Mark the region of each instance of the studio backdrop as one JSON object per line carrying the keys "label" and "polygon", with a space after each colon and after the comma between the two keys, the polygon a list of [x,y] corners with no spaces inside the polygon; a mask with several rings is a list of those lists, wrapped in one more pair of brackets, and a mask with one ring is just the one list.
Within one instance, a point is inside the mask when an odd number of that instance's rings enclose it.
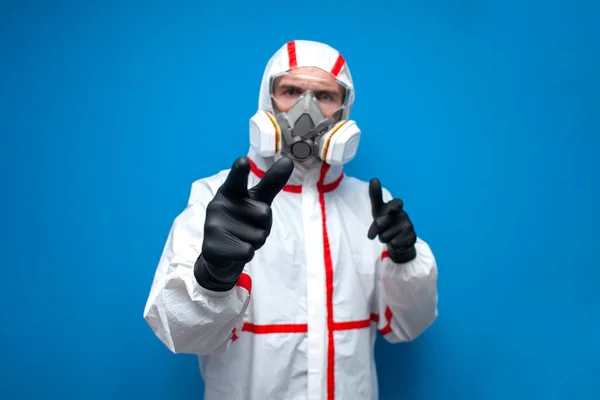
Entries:
{"label": "studio backdrop", "polygon": [[600,399],[600,177],[600,52],[600,8],[595,1],[428,1],[274,2],[128,1],[12,1],[0,5],[0,169],[2,178],[0,263],[1,349],[0,399],[202,399],[203,386],[196,356],[171,354],[153,334],[141,315],[172,220],[185,208],[192,182],[225,169],[248,150],[248,120],[256,111],[260,81],[267,60],[285,42],[295,39],[321,40],[340,50],[348,62],[357,86],[353,116],[363,131],[358,155],[345,172],[365,181],[375,176],[403,201],[419,235],[431,245],[439,266],[439,318],[425,334],[412,343],[390,345],[380,338],[376,345],[381,400]]}

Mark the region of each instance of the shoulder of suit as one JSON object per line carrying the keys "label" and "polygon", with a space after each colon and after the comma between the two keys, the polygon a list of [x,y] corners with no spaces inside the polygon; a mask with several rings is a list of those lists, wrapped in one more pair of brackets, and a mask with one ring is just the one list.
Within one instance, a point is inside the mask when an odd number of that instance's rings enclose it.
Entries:
{"label": "shoulder of suit", "polygon": [[[342,182],[346,185],[348,189],[352,191],[363,192],[368,195],[369,187],[370,182],[368,181],[362,180],[352,176],[345,175]],[[382,184],[382,190],[384,194],[384,197],[391,197],[391,192]]]}
{"label": "shoulder of suit", "polygon": [[342,182],[348,185],[361,186],[368,185],[368,182],[364,181],[353,176],[345,175],[342,181]]}
{"label": "shoulder of suit", "polygon": [[220,171],[213,175],[198,179],[192,183],[188,203],[190,205],[200,201],[210,201],[214,196],[219,188],[224,182],[230,170],[231,169],[226,169]]}
{"label": "shoulder of suit", "polygon": [[368,188],[369,182],[362,180],[352,176],[345,175],[341,185],[345,186],[346,190],[357,192],[363,192],[368,193]]}

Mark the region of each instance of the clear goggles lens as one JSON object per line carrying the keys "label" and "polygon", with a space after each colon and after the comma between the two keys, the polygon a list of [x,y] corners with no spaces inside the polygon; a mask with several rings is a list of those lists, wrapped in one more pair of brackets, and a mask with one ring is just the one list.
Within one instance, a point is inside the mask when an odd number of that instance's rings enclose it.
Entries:
{"label": "clear goggles lens", "polygon": [[325,117],[330,117],[338,110],[346,105],[349,92],[344,84],[332,78],[327,78],[317,77],[290,72],[287,72],[272,78],[270,92],[273,103],[279,111],[284,112],[288,111],[306,91],[311,91],[314,95]]}

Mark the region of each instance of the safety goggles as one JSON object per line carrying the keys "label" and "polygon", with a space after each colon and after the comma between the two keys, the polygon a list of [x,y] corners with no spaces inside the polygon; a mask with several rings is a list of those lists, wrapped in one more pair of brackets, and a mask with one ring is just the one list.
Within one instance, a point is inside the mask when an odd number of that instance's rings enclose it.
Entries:
{"label": "safety goggles", "polygon": [[322,112],[326,117],[330,117],[340,110],[346,107],[348,103],[350,91],[348,87],[339,81],[332,78],[328,78],[303,74],[296,70],[292,70],[275,76],[271,78],[270,87],[270,93],[272,104],[276,112],[285,112],[291,108],[300,98],[304,94],[309,91],[314,95],[317,100]]}

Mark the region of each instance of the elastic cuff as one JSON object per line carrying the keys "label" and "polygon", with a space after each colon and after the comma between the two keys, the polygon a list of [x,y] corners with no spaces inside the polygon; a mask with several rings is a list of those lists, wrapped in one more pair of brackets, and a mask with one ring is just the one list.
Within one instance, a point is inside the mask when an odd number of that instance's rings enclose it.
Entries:
{"label": "elastic cuff", "polygon": [[416,247],[413,246],[409,249],[404,249],[400,250],[400,251],[396,249],[388,248],[388,255],[391,260],[395,263],[405,263],[411,261],[417,257]]}
{"label": "elastic cuff", "polygon": [[235,286],[237,281],[231,282],[222,282],[214,278],[210,273],[201,254],[196,261],[194,268],[194,276],[199,285],[203,288],[210,291],[219,292],[226,292],[230,290]]}

